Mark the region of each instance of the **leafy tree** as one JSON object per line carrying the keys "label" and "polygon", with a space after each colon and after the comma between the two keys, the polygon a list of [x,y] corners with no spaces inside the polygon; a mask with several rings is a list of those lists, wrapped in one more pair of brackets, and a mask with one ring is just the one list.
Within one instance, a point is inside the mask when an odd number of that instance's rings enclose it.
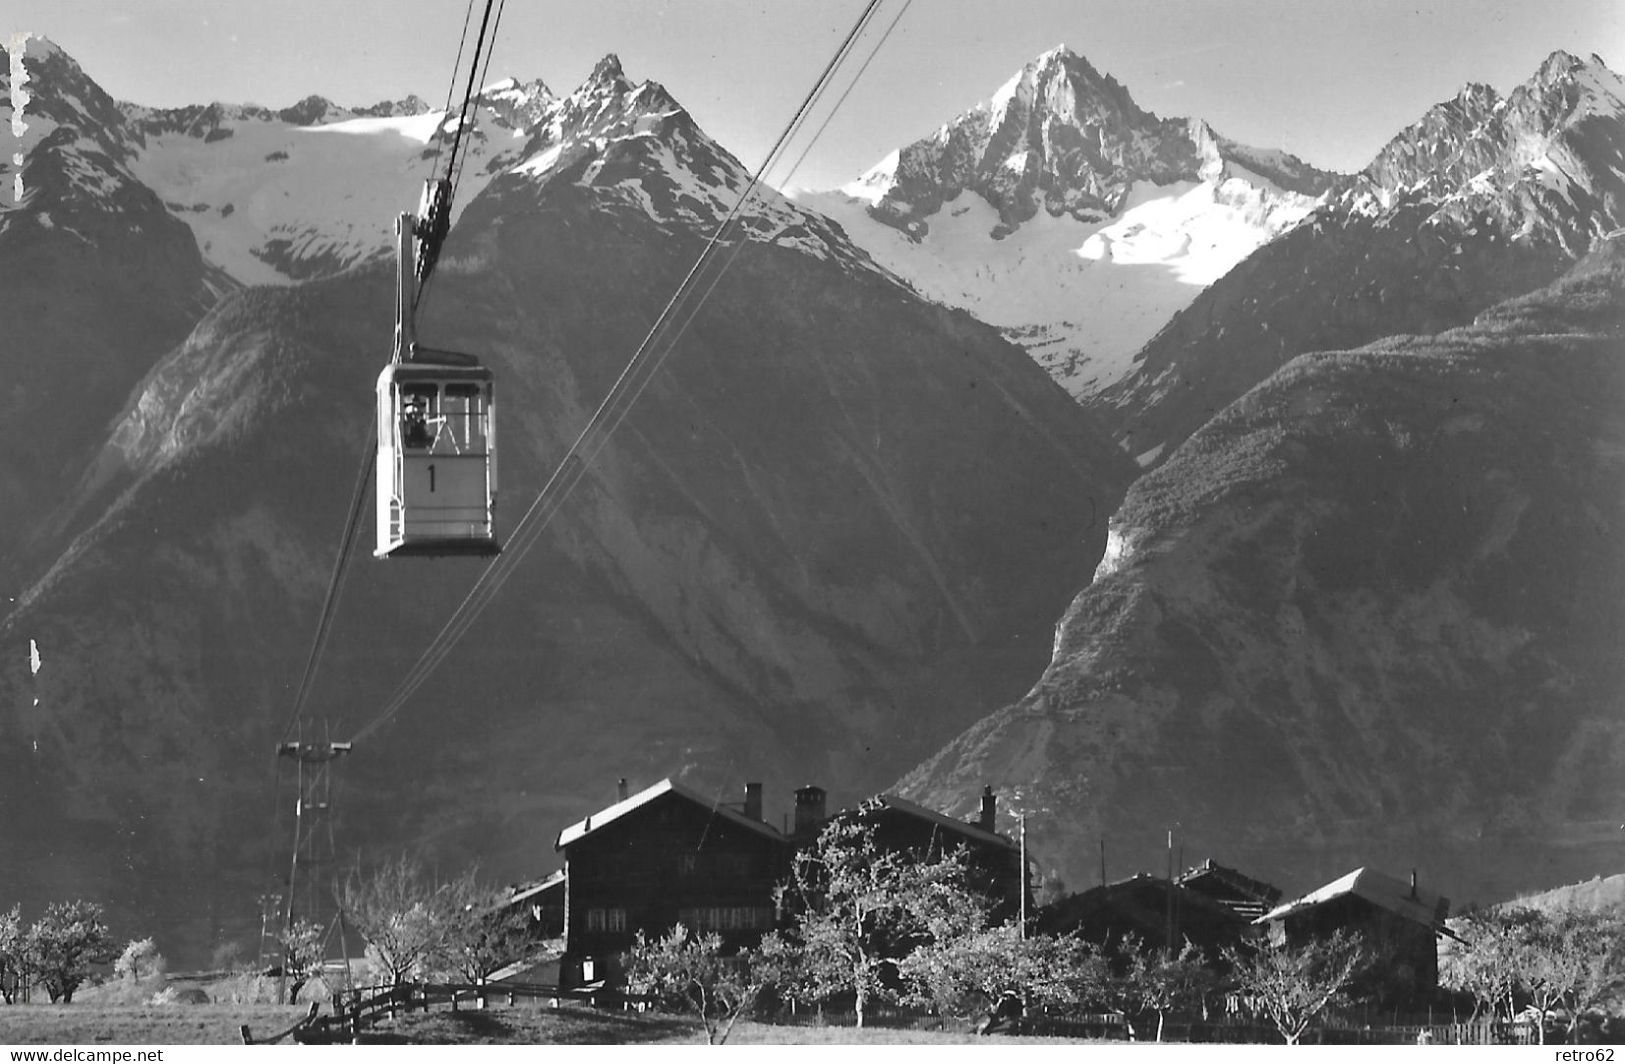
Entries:
{"label": "leafy tree", "polygon": [[871,826],[837,819],[828,824],[812,848],[798,856],[782,898],[795,912],[793,938],[797,963],[793,981],[798,990],[819,1001],[847,991],[854,995],[858,1027],[863,1025],[868,1002],[891,995],[898,962],[923,943],[943,941],[986,924],[986,902],[965,886],[966,864],[963,851],[954,851],[926,861],[915,854],[883,849],[876,843]]}
{"label": "leafy tree", "polygon": [[443,956],[451,925],[459,916],[455,891],[432,881],[418,860],[404,855],[364,875],[357,867],[338,891],[338,902],[345,917],[367,943],[367,956],[394,986],[413,976],[422,975],[437,958]]}
{"label": "leafy tree", "polygon": [[89,975],[91,966],[110,963],[114,958],[110,933],[105,923],[103,906],[95,903],[76,899],[75,901],[50,903],[42,917],[31,926],[27,935],[27,950],[31,968],[53,1002],[71,1003],[74,993]]}
{"label": "leafy tree", "polygon": [[1340,930],[1331,937],[1312,940],[1299,947],[1281,946],[1259,943],[1242,950],[1227,948],[1224,955],[1231,965],[1238,988],[1255,1009],[1270,1017],[1287,1043],[1295,1045],[1314,1018],[1335,1001],[1356,978],[1367,959],[1358,937]]}
{"label": "leafy tree", "polygon": [[738,1020],[749,1013],[764,987],[763,973],[754,965],[752,952],[746,949],[733,956],[723,956],[721,937],[715,932],[701,936],[693,935],[680,923],[663,937],[650,941],[640,929],[627,959],[627,984],[630,991],[655,997],[664,1007],[692,1013],[700,1019],[709,1045],[724,1045]]}
{"label": "leafy tree", "polygon": [[150,938],[130,941],[114,962],[114,975],[121,980],[136,982],[163,974],[167,963],[156,947],[154,939]]}
{"label": "leafy tree", "polygon": [[0,912],[0,999],[7,1004],[13,1003],[27,983],[29,971],[27,946],[29,938],[21,920],[20,906],[14,906],[9,912]]}
{"label": "leafy tree", "polygon": [[1165,947],[1141,948],[1137,940],[1132,938],[1126,945],[1131,954],[1129,967],[1125,977],[1129,995],[1142,1011],[1155,1011],[1158,1019],[1156,1041],[1161,1042],[1167,1013],[1198,1006],[1215,984],[1215,975],[1207,966],[1204,953],[1187,939],[1177,952]]}
{"label": "leafy tree", "polygon": [[325,959],[325,934],[322,926],[306,918],[297,918],[278,934],[277,940],[282,950],[282,971],[289,983],[287,1001],[292,1002],[296,1000],[300,991],[312,978],[321,972]]}

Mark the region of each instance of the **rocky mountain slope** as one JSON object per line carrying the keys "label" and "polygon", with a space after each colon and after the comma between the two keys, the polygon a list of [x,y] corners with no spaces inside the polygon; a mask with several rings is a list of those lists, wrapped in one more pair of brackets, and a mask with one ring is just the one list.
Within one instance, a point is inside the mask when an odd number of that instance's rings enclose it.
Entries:
{"label": "rocky mountain slope", "polygon": [[1032,60],[993,96],[925,137],[900,149],[840,192],[798,194],[798,198],[835,218],[877,259],[935,301],[964,308],[1006,331],[1075,395],[1090,396],[1123,377],[1136,353],[1172,315],[1256,248],[1306,216],[1335,178],[1281,152],[1247,147],[1221,136],[1197,118],[1159,118],[1137,106],[1126,88],[1063,45]]}
{"label": "rocky mountain slope", "polygon": [[1317,349],[1358,345],[1397,332],[1431,332],[1467,323],[1480,309],[1553,280],[1601,235],[1625,225],[1625,84],[1595,56],[1587,61],[1557,51],[1531,78],[1504,98],[1486,85],[1470,85],[1395,137],[1363,172],[1340,183],[1332,198],[1295,228],[1258,250],[1178,313],[1136,357],[1134,371],[1095,398],[1097,408],[1117,424],[1124,446],[1148,465],[1167,458],[1178,444],[1229,403],[1298,354]]}
{"label": "rocky mountain slope", "polygon": [[1415,869],[1458,903],[1593,875],[1617,842],[1625,764],[1625,550],[1625,239],[1612,238],[1549,287],[1483,311],[1472,323],[1430,336],[1396,336],[1359,349],[1306,354],[1291,361],[1198,430],[1157,469],[1138,480],[1112,521],[1106,559],[1062,619],[1051,664],[1029,694],[971,728],[903,781],[909,796],[948,807],[978,781],[1022,792],[1032,848],[1075,886],[1094,882],[1102,839],[1114,874],[1161,866],[1169,827],[1182,846],[1297,891],[1361,864]]}
{"label": "rocky mountain slope", "polygon": [[[738,258],[569,503],[470,633],[396,716],[379,712],[481,571],[476,560],[374,562],[358,544],[303,734],[365,735],[338,774],[336,833],[343,860],[419,847],[447,868],[478,860],[494,878],[519,878],[552,868],[551,832],[611,799],[617,776],[646,781],[670,774],[722,795],[749,779],[767,783],[769,816],[787,807],[789,788],[816,779],[841,799],[878,787],[1028,683],[1046,657],[1053,620],[1089,573],[1132,469],[1102,431],[1020,351],[966,315],[926,304],[878,269],[827,220],[768,192],[750,206],[728,252]],[[332,277],[229,295],[147,374],[64,505],[79,533],[30,586],[0,630],[5,647],[38,647],[40,668],[8,651],[0,668],[0,896],[30,905],[70,893],[109,900],[119,927],[158,936],[169,956],[201,958],[221,939],[253,940],[261,895],[285,866],[288,842],[272,823],[276,742],[283,738],[370,423],[372,382],[389,351],[393,283],[388,263],[366,261]],[[658,84],[630,82],[611,57],[574,93],[552,100],[459,216],[425,303],[424,342],[478,353],[497,374],[502,488],[498,529],[507,536],[747,178]]]}
{"label": "rocky mountain slope", "polygon": [[[8,517],[0,526],[0,581],[9,599],[18,590],[20,554],[45,528],[45,517],[105,435],[106,426],[159,355],[176,345],[230,282],[203,260],[191,233],[128,168],[115,105],[64,53],[40,39],[27,39],[15,65],[32,76],[8,93],[17,108],[5,121],[16,142],[5,161],[21,156],[22,164],[2,175],[7,193],[0,215],[0,320],[5,321],[5,341],[0,347],[0,415],[10,440],[0,476]],[[13,56],[0,49],[0,69],[11,71]],[[12,203],[19,181],[25,196]]]}

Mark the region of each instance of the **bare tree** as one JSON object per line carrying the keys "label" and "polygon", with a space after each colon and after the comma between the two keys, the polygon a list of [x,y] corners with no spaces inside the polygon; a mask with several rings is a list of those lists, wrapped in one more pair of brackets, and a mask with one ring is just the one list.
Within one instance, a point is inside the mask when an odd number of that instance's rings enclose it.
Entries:
{"label": "bare tree", "polygon": [[1126,978],[1130,997],[1144,1010],[1156,1012],[1158,1019],[1156,1041],[1161,1043],[1167,1014],[1171,1011],[1198,1007],[1215,982],[1214,973],[1207,967],[1204,953],[1187,939],[1181,949],[1176,951],[1163,947],[1140,947],[1137,939],[1132,938],[1124,944],[1131,957]]}
{"label": "bare tree", "polygon": [[944,1015],[968,1016],[984,1012],[990,1023],[998,1016],[1002,1001],[1016,999],[1024,1010],[1027,1004],[1078,1005],[1098,998],[1109,976],[1106,960],[1092,944],[1070,936],[1031,935],[1024,938],[1015,924],[1005,924],[944,936],[919,946],[897,963],[899,974],[909,987],[908,1000],[933,1007]]}
{"label": "bare tree", "polygon": [[1329,938],[1313,939],[1299,947],[1277,946],[1261,943],[1244,950],[1226,949],[1224,955],[1232,966],[1238,989],[1254,1008],[1270,1018],[1288,1044],[1296,1045],[1312,1021],[1338,998],[1358,975],[1367,958],[1358,937],[1340,930]]}
{"label": "bare tree", "polygon": [[0,912],[0,999],[9,1005],[15,1001],[27,983],[29,973],[26,930],[22,924],[20,906],[15,906],[7,912]]}
{"label": "bare tree", "polygon": [[796,981],[802,992],[820,1000],[847,991],[854,995],[858,1027],[863,1025],[868,1002],[891,993],[886,977],[915,947],[985,926],[986,903],[965,886],[965,854],[957,850],[929,860],[910,853],[882,849],[868,826],[836,819],[826,827],[810,850],[799,855],[784,893],[796,919],[790,938],[799,954],[800,974]]}
{"label": "bare tree", "polygon": [[283,951],[283,974],[289,981],[288,1002],[295,1001],[300,991],[311,978],[321,972],[325,959],[325,934],[322,926],[308,919],[298,918],[277,936]]}
{"label": "bare tree", "polygon": [[1470,994],[1474,997],[1473,1021],[1486,1009],[1493,1020],[1498,1016],[1511,1021],[1516,1010],[1516,1000],[1521,989],[1520,974],[1526,963],[1524,942],[1534,924],[1543,919],[1539,913],[1526,909],[1472,913],[1461,920],[1457,938],[1449,942],[1440,955],[1440,986]]}
{"label": "bare tree", "polygon": [[715,932],[701,936],[693,935],[680,923],[664,936],[650,942],[641,930],[628,957],[627,985],[634,993],[650,995],[668,1007],[692,1013],[700,1019],[709,1045],[724,1045],[738,1020],[749,1013],[765,985],[761,972],[755,969],[751,952],[746,950],[732,956],[723,956],[721,938]]}
{"label": "bare tree", "polygon": [[160,975],[165,971],[166,963],[153,938],[130,941],[114,963],[114,973],[116,977],[138,983],[143,979]]}
{"label": "bare tree", "polygon": [[443,953],[450,926],[458,915],[454,891],[430,878],[419,861],[405,854],[365,874],[357,867],[338,891],[338,903],[346,919],[367,942],[367,955],[393,986],[404,982],[410,977],[423,975],[432,962]]}
{"label": "bare tree", "polygon": [[1541,1016],[1539,1043],[1545,1044],[1545,1017],[1562,1005],[1569,1013],[1568,1029],[1572,1034],[1582,1012],[1600,1004],[1625,981],[1625,961],[1620,940],[1619,918],[1595,913],[1570,911],[1542,915],[1528,925],[1518,944],[1519,981]]}
{"label": "bare tree", "polygon": [[535,948],[528,911],[507,905],[508,891],[480,884],[476,869],[471,869],[447,884],[447,923],[438,960],[470,983],[483,983],[491,974],[524,957]]}

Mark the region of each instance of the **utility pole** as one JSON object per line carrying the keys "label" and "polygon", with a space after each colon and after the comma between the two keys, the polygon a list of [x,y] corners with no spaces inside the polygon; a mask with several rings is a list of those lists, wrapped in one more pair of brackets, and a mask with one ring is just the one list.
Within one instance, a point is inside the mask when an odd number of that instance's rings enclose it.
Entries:
{"label": "utility pole", "polygon": [[280,909],[282,894],[263,894],[259,896],[260,914],[260,933],[256,961],[256,972],[263,975],[264,967],[265,945],[271,913]]}
{"label": "utility pole", "polygon": [[1025,810],[1018,810],[1020,862],[1022,873],[1021,880],[1019,909],[1020,917],[1020,940],[1025,941],[1027,937],[1027,918],[1028,868],[1026,852],[1026,830],[1025,826],[1026,814]]}

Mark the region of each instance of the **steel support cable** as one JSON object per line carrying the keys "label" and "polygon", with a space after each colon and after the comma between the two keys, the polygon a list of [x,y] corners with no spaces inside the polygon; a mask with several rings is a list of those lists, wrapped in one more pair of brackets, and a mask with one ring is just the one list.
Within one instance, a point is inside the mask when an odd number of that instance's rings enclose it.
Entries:
{"label": "steel support cable", "polygon": [[[461,64],[461,59],[466,43],[468,29],[471,18],[474,0],[469,0],[465,6],[465,17],[459,41],[459,46],[453,69],[449,78],[443,110],[446,116],[449,117],[452,98]],[[431,178],[438,166],[443,137],[436,137],[435,149],[430,161],[429,173]],[[444,118],[439,129],[443,132]]]}
{"label": "steel support cable", "polygon": [[[465,116],[468,112],[473,89],[478,71],[479,52],[485,50],[485,71],[477,80],[482,87],[486,84],[496,39],[505,7],[505,0],[498,0],[495,20],[490,23],[489,47],[485,47],[485,22],[482,18],[481,39],[477,44],[470,71],[469,87],[459,113],[457,138],[461,136]],[[467,155],[466,150],[459,159],[455,139],[453,149],[447,160],[446,179],[449,184],[447,199],[448,227],[451,204],[455,202],[456,192]],[[432,270],[419,284],[412,301],[414,313],[421,309],[426,315],[430,284],[435,276]],[[473,122],[477,125],[477,106],[473,110]],[[490,16],[490,0],[487,0],[486,16]],[[448,115],[451,89],[448,88],[447,109]],[[465,15],[464,39],[467,31],[467,15]],[[462,51],[461,43],[458,58],[459,67]],[[469,14],[473,0],[470,0]],[[454,67],[453,84],[456,75]]]}
{"label": "steel support cable", "polygon": [[[670,329],[668,322],[692,294],[700,274],[711,261],[724,236],[816,102],[823,96],[882,0],[870,1],[743,191],[738,201],[719,225],[646,336],[553,473],[516,526],[503,553],[490,562],[379,714],[355,734],[361,739],[394,716],[473,623],[563,503],[616,428],[716,286],[742,244],[736,246],[671,340],[652,358],[656,340]],[[594,444],[591,436],[608,421],[609,427]],[[647,364],[651,367],[640,384],[635,375]]]}
{"label": "steel support cable", "polygon": [[457,157],[470,104],[474,94],[480,67],[480,57],[486,41],[486,33],[492,10],[494,0],[486,0],[485,8],[482,14],[482,20],[470,66],[468,83],[459,113],[458,123],[447,162],[446,173],[449,181],[457,164]]}
{"label": "steel support cable", "polygon": [[[375,409],[353,490],[344,531],[326,589],[322,609],[290,715],[278,740],[279,749],[297,726],[322,660],[348,569],[348,562],[365,499],[365,490],[376,461],[375,441],[377,428],[377,417]],[[271,782],[271,838],[281,838],[281,791],[282,757],[277,754]],[[267,860],[273,870],[266,875],[267,883],[275,880],[274,861],[268,849]]]}
{"label": "steel support cable", "polygon": [[914,0],[904,0],[896,14],[875,44],[847,87],[838,98],[791,167],[779,180],[781,187],[789,182],[811,151],[888,40]]}
{"label": "steel support cable", "polygon": [[[694,279],[711,258],[720,239],[808,112],[829,85],[836,70],[877,8],[879,0],[871,0],[865,11],[755,175],[735,207],[713,235],[698,260],[600,406],[512,534],[504,554],[491,562],[381,713],[362,732],[370,731],[395,713],[459,639],[531,545],[607,440],[607,433],[585,458],[581,452],[595,428],[611,415],[625,393],[622,386],[645,361],[645,356],[679,303],[692,291]],[[721,277],[720,272],[705,291],[708,296]],[[614,417],[610,432],[625,415],[624,411]],[[654,367],[672,350],[669,343]],[[684,323],[683,329],[698,311],[697,305]],[[639,385],[632,397],[642,392],[646,384]]]}
{"label": "steel support cable", "polygon": [[[481,94],[489,83],[490,68],[505,6],[505,0],[497,0],[496,16],[491,25],[490,42],[485,51],[485,66],[478,79]],[[449,173],[447,177],[451,180],[453,198],[454,198],[468,154],[465,150],[461,159],[455,159],[456,173]],[[477,130],[478,105],[473,107],[471,122]],[[470,140],[474,131],[470,130]]]}
{"label": "steel support cable", "polygon": [[374,409],[362,458],[357,472],[344,531],[329,579],[315,635],[308,653],[304,670],[295,698],[293,708],[279,741],[284,742],[295,727],[307,700],[330,634],[332,621],[341,592],[355,535],[366,499],[365,489],[376,462],[377,413]]}

